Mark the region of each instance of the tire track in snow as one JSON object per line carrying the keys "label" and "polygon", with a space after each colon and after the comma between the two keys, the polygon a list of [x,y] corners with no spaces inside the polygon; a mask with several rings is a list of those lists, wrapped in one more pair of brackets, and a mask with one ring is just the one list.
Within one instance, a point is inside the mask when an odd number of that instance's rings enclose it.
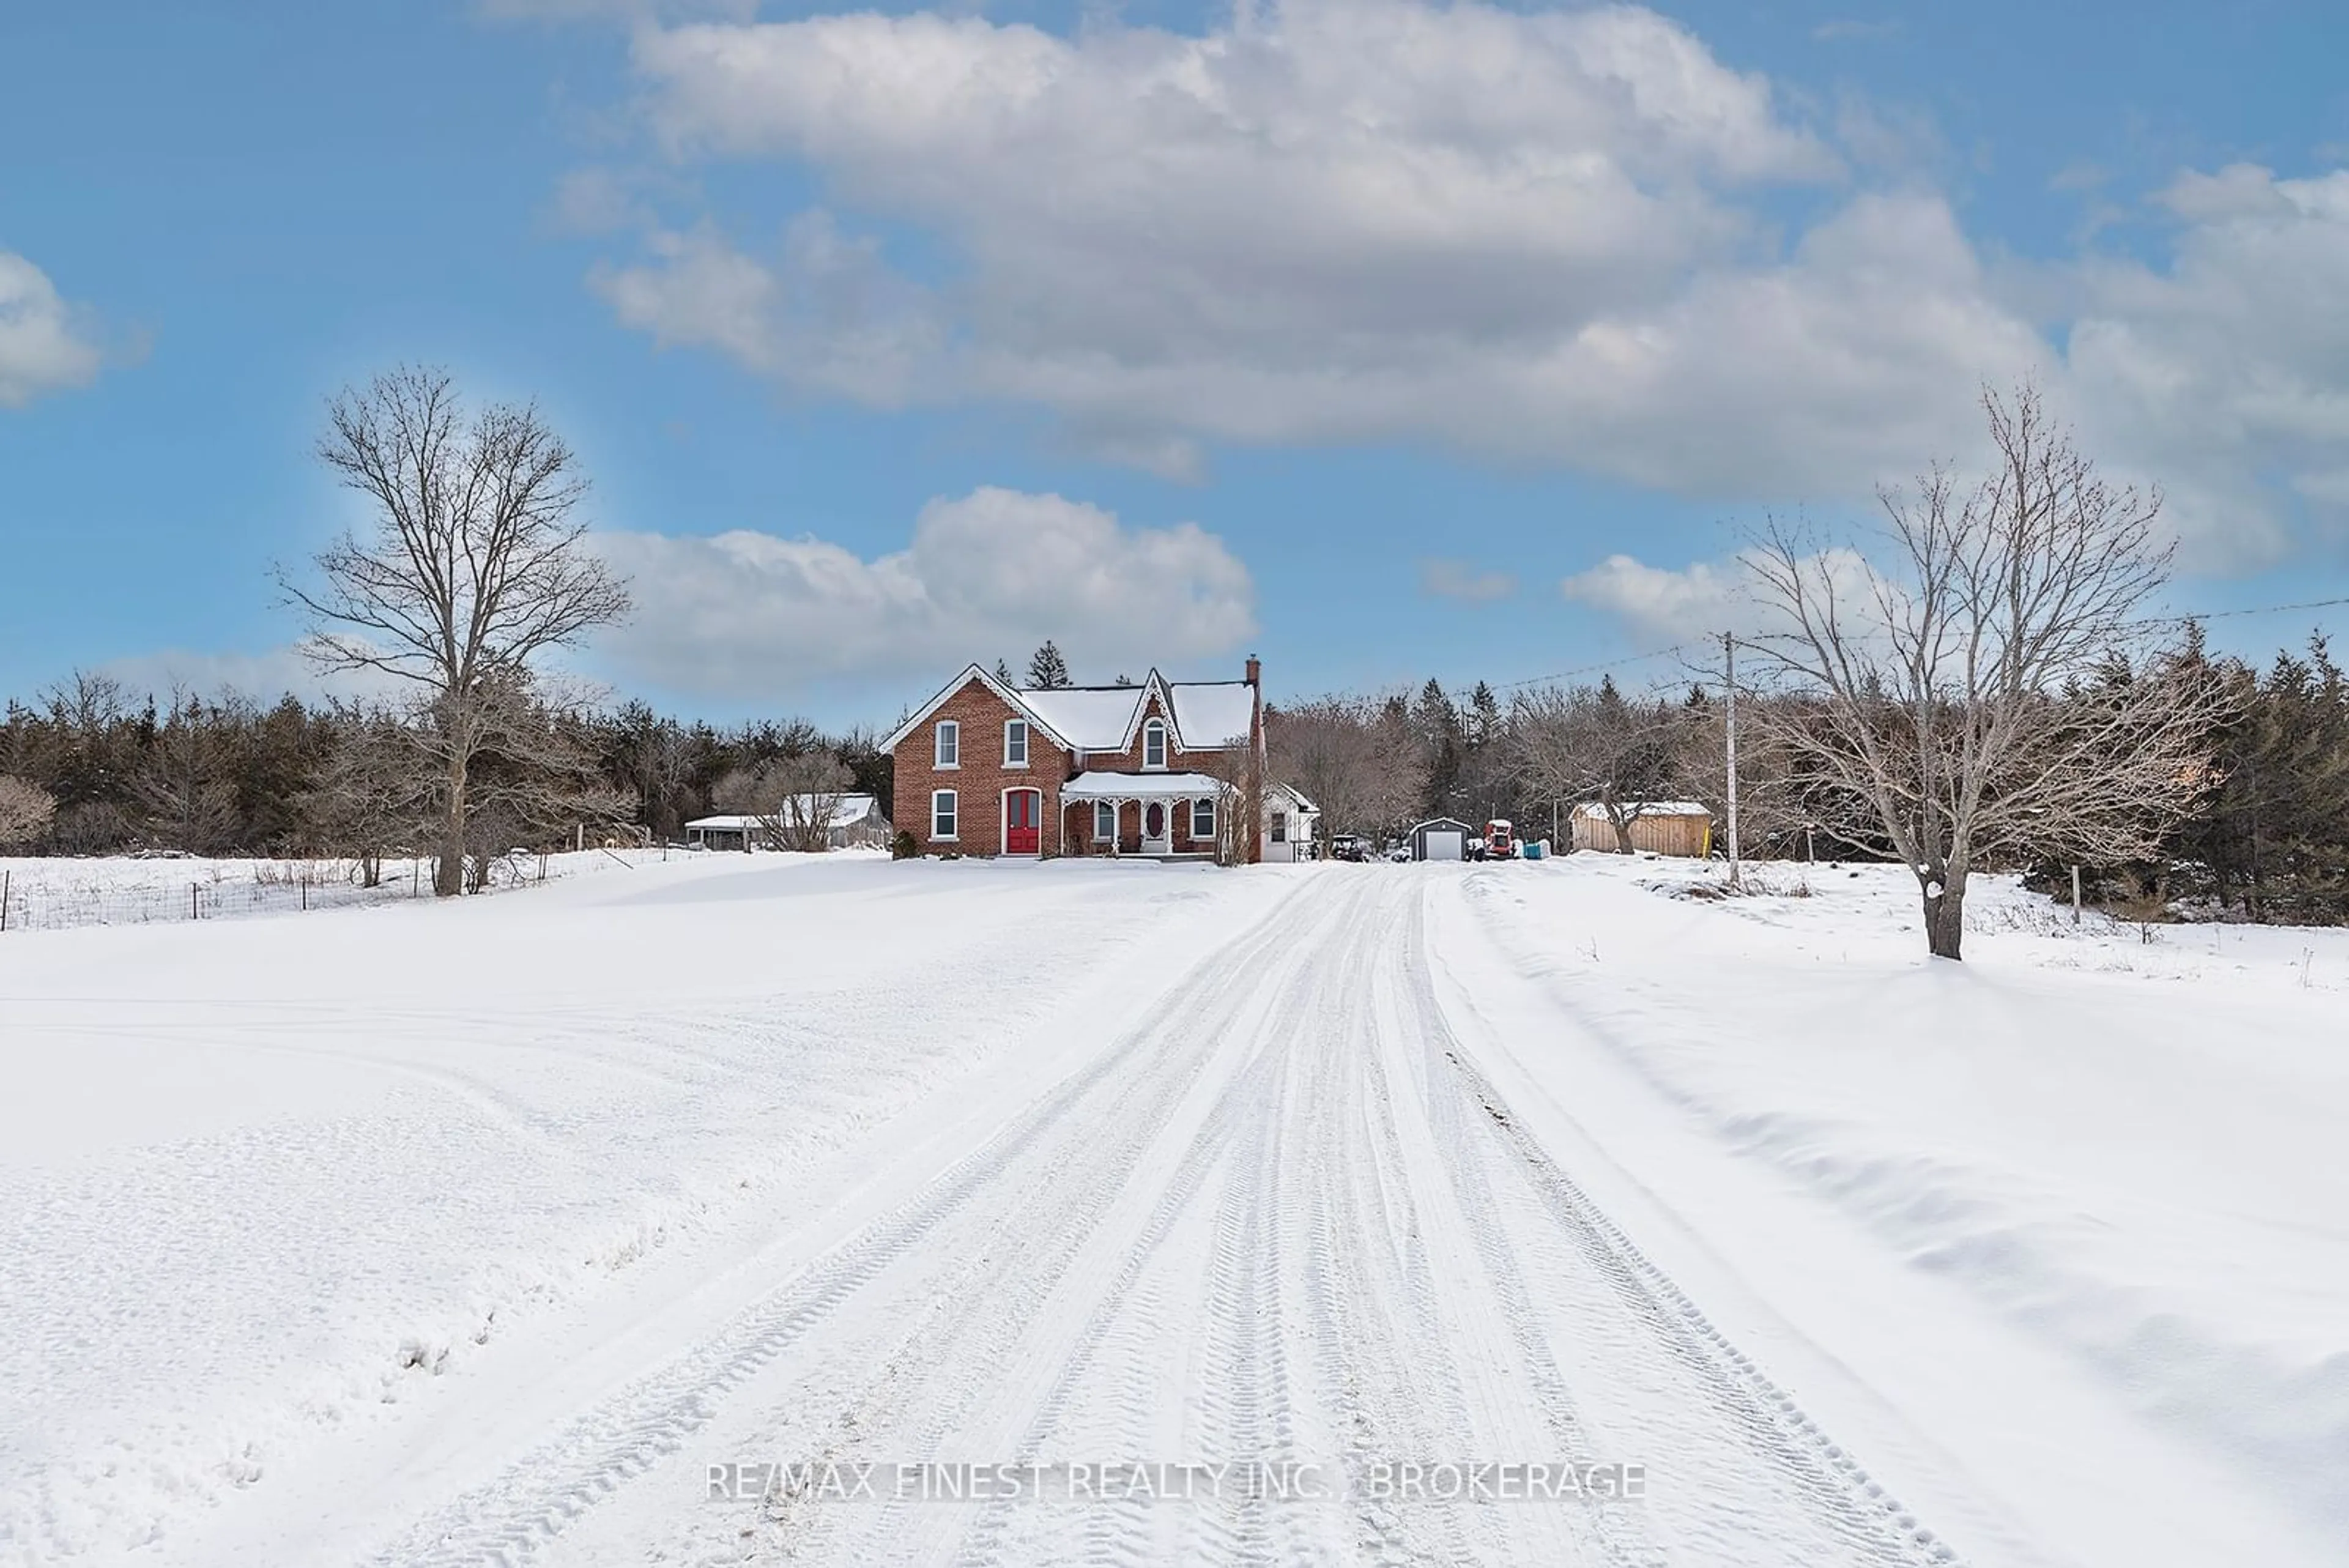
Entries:
{"label": "tire track in snow", "polygon": [[[1126,1353],[1116,1364],[1138,1371],[1159,1347],[1152,1335],[1164,1334],[1163,1311],[1152,1270],[1173,1231],[1196,1203],[1210,1173],[1226,1161],[1236,1135],[1239,1111],[1261,1096],[1279,1062],[1277,1054],[1259,1042],[1217,1098],[1216,1106],[1194,1137],[1077,1335],[1052,1384],[1029,1421],[1014,1452],[1021,1458],[1038,1458],[1058,1433],[1083,1380],[1103,1358],[1102,1353],[1124,1332]],[[1102,1452],[1143,1453],[1154,1409],[1146,1403],[1147,1380],[1130,1376],[1123,1379],[1116,1425],[1123,1446],[1112,1441]],[[986,1511],[962,1549],[966,1561],[1000,1562],[1009,1506],[999,1502]],[[1139,1545],[1146,1521],[1140,1507],[1102,1506],[1092,1510],[1091,1521],[1107,1545],[1112,1527],[1120,1548]]]}
{"label": "tire track in snow", "polygon": [[[1023,1183],[1003,1231],[1012,1239],[984,1282],[939,1293],[963,1307],[957,1324],[981,1333],[994,1324],[999,1354],[974,1349],[952,1326],[917,1358],[931,1365],[1000,1366],[1016,1360],[1017,1345],[1054,1316],[1045,1304],[1075,1272],[1079,1296],[1109,1271],[1107,1290],[1073,1335],[1049,1343],[1059,1366],[1010,1455],[990,1449],[988,1459],[1036,1458],[1055,1404],[1095,1357],[1119,1300],[1233,1137],[1234,1124],[1252,1097],[1249,1090],[1279,1064],[1268,1044],[1293,1028],[1299,1005],[1283,960],[1251,951],[1228,953],[1225,987],[1199,1012],[1179,1017],[1171,1002],[1163,1028],[1181,1033],[1184,1049],[1169,1046],[1163,1067],[1149,1080],[1142,1106],[1071,1118],[1069,1151],[1081,1159],[1081,1176]],[[1100,1225],[1226,1040],[1243,1031],[1248,1041],[1136,1243],[1124,1244]],[[928,1402],[885,1428],[909,1455],[936,1455],[962,1430],[984,1396],[1004,1394],[1003,1383],[970,1378],[940,1384]],[[849,1542],[861,1561],[877,1541],[898,1553],[936,1536],[949,1511],[928,1503],[893,1501]],[[1075,1264],[1090,1241],[1104,1260],[1080,1272]],[[986,1542],[968,1540],[957,1554],[967,1561],[980,1555]],[[1113,1270],[1104,1259],[1112,1250],[1123,1255]],[[1135,1455],[1147,1450],[1137,1444],[1113,1451]],[[1313,919],[1339,920],[1336,911]]]}
{"label": "tire track in snow", "polygon": [[1092,1127],[1069,1126],[1074,1110],[1141,1062],[1145,1084],[1195,1075],[1206,1053],[1183,1051],[1185,1032],[1170,1028],[1170,1019],[1188,1022],[1184,1002],[1195,996],[1234,1006],[1232,968],[1244,975],[1292,936],[1281,919],[1292,895],[1234,942],[1203,961],[1163,997],[1152,1015],[974,1149],[950,1164],[913,1197],[799,1270],[715,1335],[579,1417],[485,1486],[469,1491],[421,1522],[373,1561],[403,1568],[526,1563],[584,1513],[676,1451],[716,1416],[719,1402],[807,1335],[888,1267],[966,1210],[1019,1158],[1056,1129],[1090,1139]]}
{"label": "tire track in snow", "polygon": [[[1619,1302],[1648,1346],[1695,1381],[1727,1425],[1754,1453],[1784,1476],[1813,1521],[1842,1549],[1837,1561],[1877,1568],[1937,1568],[1958,1562],[1957,1552],[1880,1486],[1748,1356],[1731,1343],[1677,1283],[1647,1256],[1535,1140],[1449,1027],[1423,956],[1411,971],[1418,977],[1431,1053],[1439,1053],[1469,1114],[1466,1118],[1504,1158],[1504,1165],[1529,1185],[1571,1253]],[[1423,930],[1413,943],[1424,954]]]}

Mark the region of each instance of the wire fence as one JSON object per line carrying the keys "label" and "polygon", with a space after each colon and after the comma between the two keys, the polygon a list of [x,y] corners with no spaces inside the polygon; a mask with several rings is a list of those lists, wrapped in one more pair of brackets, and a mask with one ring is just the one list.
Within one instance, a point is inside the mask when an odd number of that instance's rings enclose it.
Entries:
{"label": "wire fence", "polygon": [[[429,859],[382,861],[371,884],[358,863],[347,860],[200,860],[104,858],[100,859],[20,859],[0,867],[0,934],[95,926],[150,924],[291,914],[375,906],[434,897]],[[626,869],[664,858],[670,851],[656,848],[505,855],[490,863],[484,891],[503,892],[584,874]]]}

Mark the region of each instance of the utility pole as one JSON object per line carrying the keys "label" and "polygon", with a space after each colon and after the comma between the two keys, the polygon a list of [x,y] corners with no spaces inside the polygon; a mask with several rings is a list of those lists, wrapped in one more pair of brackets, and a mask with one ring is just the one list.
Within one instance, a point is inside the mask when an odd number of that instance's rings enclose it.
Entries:
{"label": "utility pole", "polygon": [[1734,634],[1724,633],[1726,704],[1727,832],[1729,864],[1728,884],[1733,890],[1742,889],[1740,856],[1736,713],[1737,691],[1734,666]]}

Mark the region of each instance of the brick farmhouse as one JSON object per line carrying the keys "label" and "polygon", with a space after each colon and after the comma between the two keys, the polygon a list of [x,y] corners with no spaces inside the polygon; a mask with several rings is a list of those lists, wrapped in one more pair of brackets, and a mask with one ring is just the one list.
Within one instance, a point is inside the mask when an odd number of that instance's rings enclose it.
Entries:
{"label": "brick farmhouse", "polygon": [[884,739],[895,764],[895,821],[924,852],[985,856],[1131,856],[1265,859],[1265,743],[1259,661],[1250,658],[1241,681],[1169,683],[1154,670],[1139,685],[1024,689],[1009,686],[974,663]]}

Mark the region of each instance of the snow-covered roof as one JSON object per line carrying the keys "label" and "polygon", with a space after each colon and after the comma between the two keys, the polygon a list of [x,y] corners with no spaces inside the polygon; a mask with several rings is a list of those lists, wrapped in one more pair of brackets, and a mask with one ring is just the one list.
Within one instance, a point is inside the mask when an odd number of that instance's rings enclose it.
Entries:
{"label": "snow-covered roof", "polygon": [[1126,773],[1091,771],[1078,774],[1061,788],[1063,801],[1114,799],[1185,799],[1217,796],[1231,787],[1222,780],[1196,773]]}
{"label": "snow-covered roof", "polygon": [[[839,795],[833,807],[830,826],[839,828],[854,826],[874,812],[877,806],[876,797],[867,793]],[[743,831],[760,825],[761,817],[747,814],[719,814],[689,821],[684,825],[688,829],[701,829],[707,831]],[[788,797],[802,815],[813,811],[817,798],[810,794]],[[777,815],[783,815],[785,808],[779,806]]]}
{"label": "snow-covered roof", "polygon": [[1319,815],[1319,808],[1293,785],[1282,783],[1273,783],[1268,787],[1268,794],[1286,796],[1297,811]]}
{"label": "snow-covered roof", "polygon": [[979,682],[1040,727],[1050,738],[1078,751],[1123,751],[1133,743],[1145,698],[1154,691],[1163,695],[1179,748],[1190,751],[1221,750],[1248,742],[1254,712],[1253,689],[1247,681],[1169,683],[1154,670],[1141,685],[1017,689],[1004,685],[975,663],[914,711],[881,742],[883,750],[895,750],[951,695],[973,681]]}
{"label": "snow-covered roof", "polygon": [[1121,751],[1132,744],[1144,700],[1154,688],[1164,693],[1178,747],[1187,751],[1218,750],[1247,743],[1254,711],[1252,690],[1247,682],[1173,683],[1164,681],[1154,673],[1140,686],[1093,688],[1020,689],[1016,695],[1040,721],[1081,751]]}
{"label": "snow-covered roof", "polygon": [[1254,713],[1253,690],[1246,681],[1229,682],[1170,684],[1167,688],[1174,711],[1175,726],[1181,744],[1190,751],[1247,744]]}
{"label": "snow-covered roof", "polygon": [[1027,689],[1016,692],[1020,701],[1050,730],[1081,750],[1118,751],[1127,745],[1143,691],[1141,687],[1072,688]]}
{"label": "snow-covered roof", "polygon": [[[1711,816],[1711,809],[1702,803],[1683,802],[1640,802],[1624,804],[1619,808],[1638,816]],[[1609,815],[1604,804],[1586,803],[1574,808],[1577,815],[1594,820],[1606,820]]]}

